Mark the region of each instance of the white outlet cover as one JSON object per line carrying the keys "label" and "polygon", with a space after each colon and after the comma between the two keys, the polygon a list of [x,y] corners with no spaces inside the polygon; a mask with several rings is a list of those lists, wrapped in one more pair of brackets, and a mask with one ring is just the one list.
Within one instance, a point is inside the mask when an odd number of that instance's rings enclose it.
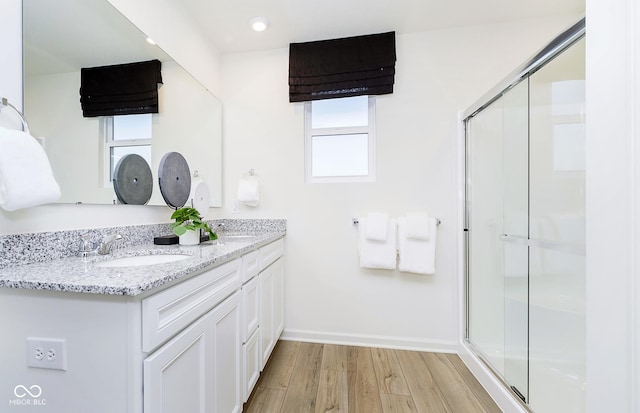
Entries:
{"label": "white outlet cover", "polygon": [[53,338],[27,337],[26,356],[27,366],[31,367],[47,369],[62,370],[67,371],[66,339]]}

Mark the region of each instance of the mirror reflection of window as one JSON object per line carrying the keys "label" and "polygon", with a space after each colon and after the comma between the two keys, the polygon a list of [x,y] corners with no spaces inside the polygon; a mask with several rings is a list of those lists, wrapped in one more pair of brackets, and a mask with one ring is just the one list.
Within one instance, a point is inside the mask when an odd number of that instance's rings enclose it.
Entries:
{"label": "mirror reflection of window", "polygon": [[144,158],[150,166],[152,164],[151,154],[152,132],[152,114],[139,114],[137,115],[132,115],[112,116],[103,118],[104,140],[105,147],[103,152],[107,158],[103,164],[109,168],[104,174],[105,178],[105,187],[111,187],[113,178],[114,169],[120,159],[128,154],[137,154]]}

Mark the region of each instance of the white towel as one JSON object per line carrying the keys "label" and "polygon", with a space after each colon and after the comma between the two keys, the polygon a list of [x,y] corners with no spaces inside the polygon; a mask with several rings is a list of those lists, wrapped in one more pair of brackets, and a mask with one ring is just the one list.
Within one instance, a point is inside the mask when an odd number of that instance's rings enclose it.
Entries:
{"label": "white towel", "polygon": [[368,240],[383,241],[387,240],[389,218],[387,213],[368,213],[366,223],[366,237]]}
{"label": "white towel", "polygon": [[24,132],[0,127],[0,207],[8,211],[20,209],[57,201],[61,197],[60,188],[54,177],[45,151],[32,136]]}
{"label": "white towel", "polygon": [[260,186],[258,179],[254,177],[247,177],[241,179],[239,183],[237,194],[237,200],[249,206],[258,206],[259,202]]}
{"label": "white towel", "polygon": [[388,220],[387,235],[386,241],[378,241],[367,239],[366,234],[367,218],[359,218],[359,246],[360,266],[363,268],[386,269],[396,269],[397,265],[397,255],[396,230],[397,226],[396,219],[392,218]]}
{"label": "white towel", "polygon": [[429,240],[430,228],[430,224],[429,215],[425,212],[411,212],[407,214],[407,237],[426,241]]}
{"label": "white towel", "polygon": [[422,274],[435,274],[436,229],[437,221],[435,218],[429,218],[430,232],[430,236],[428,241],[415,239],[408,237],[408,231],[407,218],[398,218],[399,259],[398,267],[400,271]]}

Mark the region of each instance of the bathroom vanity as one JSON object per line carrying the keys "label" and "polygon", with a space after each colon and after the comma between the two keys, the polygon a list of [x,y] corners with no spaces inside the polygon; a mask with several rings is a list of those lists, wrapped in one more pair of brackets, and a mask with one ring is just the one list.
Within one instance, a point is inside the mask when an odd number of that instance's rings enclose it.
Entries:
{"label": "bathroom vanity", "polygon": [[52,261],[0,269],[0,308],[4,352],[0,356],[0,388],[2,411],[31,411],[64,412],[76,411],[149,413],[164,412],[240,412],[283,329],[283,270],[284,232],[270,232],[255,236],[226,237],[223,246],[211,241],[194,247],[168,246],[141,246],[115,252],[113,256],[82,258],[70,257]]}

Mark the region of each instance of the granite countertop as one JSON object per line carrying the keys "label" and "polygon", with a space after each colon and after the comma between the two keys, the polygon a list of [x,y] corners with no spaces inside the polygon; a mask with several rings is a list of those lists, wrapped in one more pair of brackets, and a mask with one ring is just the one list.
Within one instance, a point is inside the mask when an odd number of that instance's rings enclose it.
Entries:
{"label": "granite countertop", "polygon": [[[113,295],[135,296],[147,292],[172,281],[189,276],[204,269],[211,268],[238,257],[284,236],[284,232],[277,231],[248,236],[235,236],[230,234],[223,238],[222,246],[216,241],[208,241],[196,246],[188,246],[172,245],[164,246],[149,244],[116,250],[112,254],[103,256],[92,256],[87,258],[71,257],[44,262],[9,267],[0,269],[0,287],[26,289]],[[98,267],[96,263],[118,258],[152,254],[185,254],[193,257],[173,262],[141,266],[123,267]]]}

